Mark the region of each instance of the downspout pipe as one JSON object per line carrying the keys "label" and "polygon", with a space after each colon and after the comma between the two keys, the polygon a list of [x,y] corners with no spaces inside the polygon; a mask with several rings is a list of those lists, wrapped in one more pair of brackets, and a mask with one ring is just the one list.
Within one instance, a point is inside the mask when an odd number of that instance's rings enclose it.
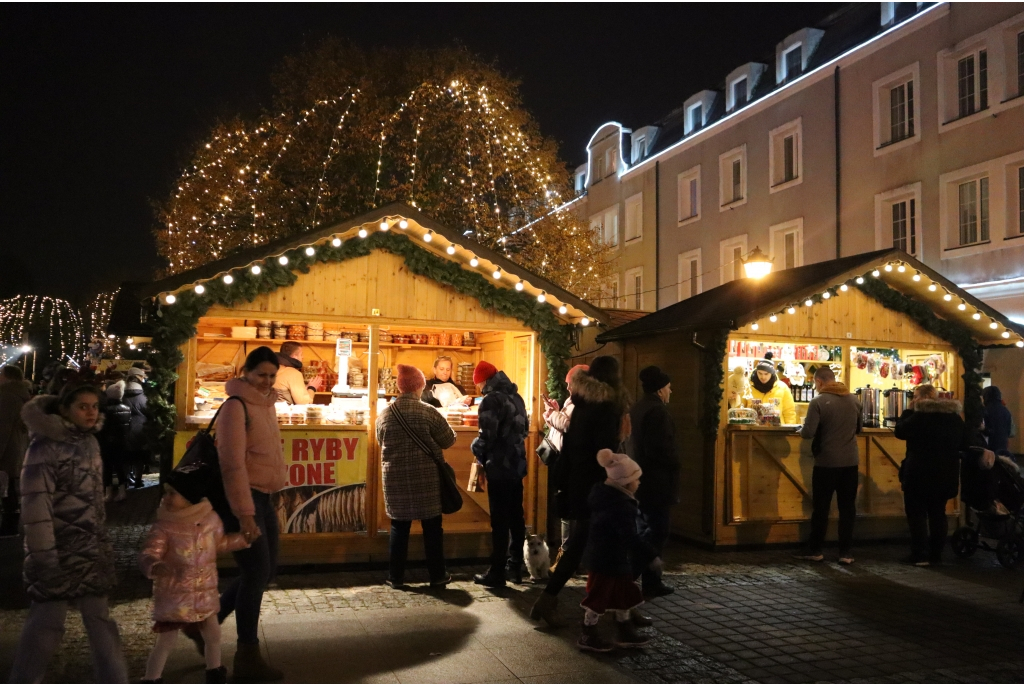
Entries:
{"label": "downspout pipe", "polygon": [[660,310],[660,294],[661,290],[660,267],[660,163],[658,159],[655,164],[655,275],[655,310]]}
{"label": "downspout pipe", "polygon": [[834,70],[834,109],[835,163],[835,258],[839,259],[842,255],[841,220],[841,133],[840,118],[841,114],[840,105],[840,68],[837,64]]}

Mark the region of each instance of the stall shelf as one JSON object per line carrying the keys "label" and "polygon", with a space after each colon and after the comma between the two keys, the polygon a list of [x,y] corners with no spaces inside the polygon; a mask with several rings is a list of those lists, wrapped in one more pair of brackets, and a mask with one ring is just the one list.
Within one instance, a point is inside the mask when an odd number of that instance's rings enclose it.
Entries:
{"label": "stall shelf", "polygon": [[[530,413],[529,462],[523,497],[529,526],[545,528],[547,519],[547,474],[533,452],[543,420],[542,394],[557,395],[574,329],[599,322],[605,313],[559,288],[405,205],[395,204],[333,227],[256,248],[133,291],[154,304],[160,327],[182,305],[198,314],[189,324],[192,333],[180,343],[174,395],[174,460],[181,456],[189,439],[207,422],[226,379],[237,376],[247,353],[264,344],[277,351],[282,343],[301,334],[272,339],[235,336],[233,330],[269,319],[298,330],[310,322],[366,337],[343,347],[332,341],[294,339],[303,345],[304,363],[328,373],[340,373],[333,397],[317,395],[331,403],[311,419],[284,407],[280,425],[289,485],[273,498],[282,527],[281,564],[383,561],[387,557],[388,529],[380,478],[380,448],[373,428],[379,411],[392,395],[381,381],[397,363],[414,364],[430,379],[434,358],[442,353],[467,366],[487,359],[515,381]],[[464,509],[444,519],[446,554],[459,559],[490,554],[489,519],[486,494],[464,492]],[[454,467],[460,487],[465,488],[473,460],[469,447],[478,430],[475,426],[455,426],[457,442],[444,456]],[[472,338],[472,344],[454,345],[382,342],[381,335],[448,333]],[[237,297],[230,288],[245,285],[255,271],[266,276],[269,269],[275,276]],[[339,353],[352,368],[359,373],[345,374]],[[413,559],[422,552],[420,544],[409,547]],[[358,378],[363,387],[344,386]],[[160,346],[162,332],[153,339]]]}
{"label": "stall shelf", "polygon": [[[823,359],[789,359],[785,370],[810,376],[815,364],[829,364],[852,391],[877,380],[883,389],[905,390],[928,379],[964,404],[969,425],[980,417],[980,346],[1024,346],[1023,328],[902,251],[886,250],[772,273],[764,278],[735,280],[595,337],[622,357],[624,379],[636,379],[639,368],[656,363],[674,379],[669,409],[677,425],[677,445],[682,461],[678,507],[674,507],[673,533],[702,543],[723,547],[799,542],[810,533],[812,459],[810,442],[797,435],[795,426],[730,423],[730,408],[750,403],[737,400],[728,380],[738,362],[744,362],[743,377],[749,376],[753,358],[769,348],[788,356],[793,347],[805,346],[822,354]],[[893,538],[908,535],[898,474],[906,446],[886,427],[884,409],[865,415],[867,426],[858,437],[861,483],[858,495],[857,539]],[[736,413],[733,421],[756,421],[747,413]],[[799,422],[806,413],[807,402],[797,402]],[[954,500],[947,511],[957,516],[959,504]],[[894,381],[891,373],[898,361],[901,376]],[[772,420],[767,410],[761,420]]]}

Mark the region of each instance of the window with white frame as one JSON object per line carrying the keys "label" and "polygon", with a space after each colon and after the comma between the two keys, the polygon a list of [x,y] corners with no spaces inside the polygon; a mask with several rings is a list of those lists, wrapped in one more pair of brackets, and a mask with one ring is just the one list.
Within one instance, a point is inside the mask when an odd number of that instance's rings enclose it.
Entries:
{"label": "window with white frame", "polygon": [[965,117],[988,108],[988,51],[983,49],[960,58],[957,62],[957,91],[958,117]]}
{"label": "window with white frame", "polygon": [[605,245],[612,247],[617,247],[619,243],[618,226],[618,205],[598,214],[593,215],[590,220],[590,225],[592,233],[598,241]]}
{"label": "window with white frame", "polygon": [[966,246],[988,241],[990,236],[989,215],[989,179],[986,175],[982,177],[962,182],[957,184],[958,200],[958,247]]}
{"label": "window with white frame", "polygon": [[791,269],[803,265],[803,237],[802,232],[803,224],[802,217],[794,220],[775,225],[770,227],[770,257],[774,269]]}
{"label": "window with white frame", "polygon": [[687,112],[688,122],[688,131],[692,133],[701,129],[703,125],[703,105],[699,103],[691,106]]}
{"label": "window with white frame", "polygon": [[618,308],[620,304],[619,299],[620,288],[619,283],[619,274],[612,274],[604,283],[601,290],[600,302],[599,306],[613,308]]}
{"label": "window with white frame", "polygon": [[738,109],[744,106],[748,100],[748,81],[747,77],[743,77],[732,82],[730,86],[731,94],[732,110]]}
{"label": "window with white frame", "polygon": [[627,309],[631,309],[642,310],[644,301],[643,274],[643,267],[637,267],[625,271],[625,300]]}
{"label": "window with white frame", "polygon": [[610,176],[617,172],[618,168],[618,148],[614,146],[607,149],[604,154],[604,176]]}
{"label": "window with white frame", "polygon": [[873,82],[873,139],[876,156],[918,142],[921,138],[920,123],[920,64],[915,63]]}
{"label": "window with white frame", "polygon": [[575,175],[575,180],[574,187],[577,195],[582,193],[586,187],[586,169],[578,171]]}
{"label": "window with white frame", "polygon": [[723,210],[745,203],[747,198],[747,178],[746,145],[742,145],[720,156],[719,160],[720,198],[720,205]]}
{"label": "window with white frame", "polygon": [[875,195],[875,249],[897,248],[920,259],[923,253],[921,243],[921,190],[922,184],[918,182]]}
{"label": "window with white frame", "polygon": [[799,76],[802,72],[802,45],[798,43],[783,53],[784,79],[787,82]]}
{"label": "window with white frame", "polygon": [[996,116],[1004,110],[1024,105],[1024,13],[1019,13],[946,49],[939,51],[937,56],[940,133],[987,118],[989,114]]}
{"label": "window with white frame", "polygon": [[[955,258],[1004,248],[1006,240],[1020,239],[1022,218],[1020,211],[1022,172],[1024,165],[1024,149],[1013,153],[968,167],[943,174],[939,177],[939,221],[941,241],[941,259]],[[918,225],[921,226],[920,207],[918,203]]]}
{"label": "window with white frame", "polygon": [[643,220],[643,194],[640,193],[628,198],[625,203],[625,240],[627,243],[636,239],[642,238]]}
{"label": "window with white frame", "polygon": [[635,164],[642,159],[646,152],[646,137],[642,135],[638,135],[633,137],[632,144],[632,154],[631,158],[633,163]]}
{"label": "window with white frame", "polygon": [[678,255],[677,272],[677,302],[690,298],[702,292],[701,250],[699,248]]}
{"label": "window with white frame", "polygon": [[742,261],[747,252],[747,234],[720,241],[720,274],[721,284],[743,277]]}
{"label": "window with white frame", "polygon": [[769,165],[771,173],[771,191],[775,192],[802,182],[802,117],[773,130],[769,134]]}
{"label": "window with white frame", "polygon": [[592,154],[591,163],[591,167],[590,184],[592,185],[605,177],[605,158],[603,154]]}
{"label": "window with white frame", "polygon": [[700,202],[700,166],[699,165],[677,175],[678,222],[680,225],[693,221],[699,220],[701,211]]}

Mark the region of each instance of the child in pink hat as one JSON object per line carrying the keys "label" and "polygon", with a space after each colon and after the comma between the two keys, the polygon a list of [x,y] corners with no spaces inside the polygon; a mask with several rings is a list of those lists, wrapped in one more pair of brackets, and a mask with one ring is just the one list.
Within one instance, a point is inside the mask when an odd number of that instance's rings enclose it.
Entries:
{"label": "child in pink hat", "polygon": [[[638,634],[630,616],[630,611],[644,602],[637,582],[635,569],[645,567],[660,570],[661,561],[653,547],[639,536],[636,529],[637,503],[635,496],[642,473],[641,467],[628,456],[603,449],[596,454],[598,463],[606,469],[607,479],[595,485],[589,496],[591,518],[587,567],[589,571],[585,598],[580,604],[586,611],[577,647],[585,651],[607,652],[616,647],[642,647],[650,640]],[[614,613],[616,621],[616,638],[614,642],[604,639],[597,631],[600,617],[609,611]]]}

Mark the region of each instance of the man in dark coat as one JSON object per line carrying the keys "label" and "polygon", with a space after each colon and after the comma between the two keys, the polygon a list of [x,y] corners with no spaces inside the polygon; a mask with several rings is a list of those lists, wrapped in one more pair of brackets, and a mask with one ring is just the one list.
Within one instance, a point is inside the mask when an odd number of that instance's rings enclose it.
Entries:
{"label": "man in dark coat", "polygon": [[990,386],[983,389],[982,394],[984,405],[985,436],[987,437],[989,449],[998,454],[1009,450],[1009,439],[1012,427],[1012,415],[1003,402],[1000,389],[995,386]]}
{"label": "man in dark coat", "polygon": [[31,398],[29,384],[24,381],[21,369],[16,366],[8,365],[0,369],[0,470],[7,475],[7,495],[3,500],[3,512],[0,536],[8,536],[17,535],[19,514],[19,491],[18,487],[23,460],[29,443],[27,427],[21,417],[22,408]]}
{"label": "man in dark coat", "polygon": [[[132,415],[131,408],[122,401],[126,384],[122,379],[106,387],[105,393],[107,400],[103,409],[105,419],[103,428],[97,435],[103,461],[103,475],[106,502],[126,500],[128,451],[127,441]],[[113,484],[113,480],[116,475],[118,482],[116,493]]]}
{"label": "man in dark coat", "polygon": [[516,385],[501,371],[486,361],[481,361],[474,371],[474,383],[484,396],[479,408],[479,435],[472,443],[471,450],[485,470],[492,531],[492,561],[487,573],[474,575],[474,581],[489,588],[504,587],[506,580],[506,570],[511,571],[513,580],[518,583],[522,581],[523,547],[525,536],[525,519],[523,507],[523,479],[526,474],[525,441],[529,428],[525,405]]}
{"label": "man in dark coat", "polygon": [[128,371],[126,385],[122,400],[131,410],[131,415],[128,434],[126,439],[127,449],[128,477],[133,487],[139,488],[143,487],[143,475],[146,471],[149,456],[147,451],[144,430],[147,419],[146,413],[147,401],[143,385],[145,381],[145,371],[138,367],[133,367]]}
{"label": "man in dark coat", "polygon": [[970,433],[960,415],[961,405],[956,400],[936,399],[937,393],[932,385],[923,385],[917,388],[912,406],[899,417],[894,432],[896,438],[907,441],[906,456],[900,467],[900,479],[904,494],[905,512],[910,530],[912,553],[908,562],[918,566],[927,566],[940,563],[947,534],[946,502],[958,494],[959,484],[960,452],[971,448]]}
{"label": "man in dark coat", "polygon": [[[671,378],[656,366],[649,366],[640,371],[639,376],[645,394],[630,410],[632,433],[630,440],[630,454],[645,474],[636,494],[638,505],[637,528],[640,535],[661,557],[669,534],[671,507],[677,503],[679,463],[676,451],[674,422],[666,407],[671,393]],[[651,598],[671,594],[675,589],[663,582],[659,576],[644,565],[639,568],[645,597]]]}

